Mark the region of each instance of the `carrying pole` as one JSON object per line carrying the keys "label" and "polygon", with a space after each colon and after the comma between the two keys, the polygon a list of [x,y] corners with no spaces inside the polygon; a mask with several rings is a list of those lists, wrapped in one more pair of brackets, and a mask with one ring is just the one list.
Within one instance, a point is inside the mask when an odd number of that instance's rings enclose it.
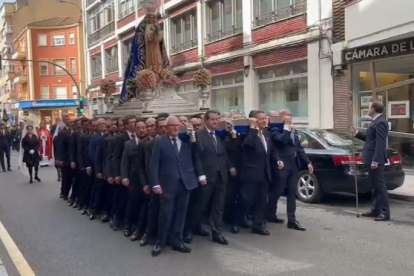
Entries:
{"label": "carrying pole", "polygon": [[[358,139],[352,135],[352,163],[353,169],[354,183],[355,189],[356,209],[356,215],[359,219],[360,215],[359,204],[359,198],[358,179],[358,173],[357,175],[358,169],[358,165],[356,160],[356,156],[357,152],[356,143],[355,139]],[[349,106],[349,129],[350,131],[351,126],[353,126],[354,119],[353,104],[354,103],[353,98],[353,92],[349,90],[349,99],[350,97]]]}

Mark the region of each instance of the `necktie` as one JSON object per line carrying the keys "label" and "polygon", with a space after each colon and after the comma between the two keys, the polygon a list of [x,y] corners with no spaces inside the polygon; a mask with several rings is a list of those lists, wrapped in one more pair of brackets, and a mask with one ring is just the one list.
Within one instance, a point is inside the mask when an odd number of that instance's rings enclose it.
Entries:
{"label": "necktie", "polygon": [[177,139],[175,138],[170,139],[172,140],[173,144],[174,147],[177,154],[178,154],[179,150],[178,148]]}
{"label": "necktie", "polygon": [[213,131],[212,131],[210,132],[209,132],[212,139],[213,143],[215,147],[215,149],[218,154],[219,150],[218,152],[218,146],[217,141],[216,139]]}
{"label": "necktie", "polygon": [[295,133],[293,132],[291,132],[290,136],[294,145],[295,145]]}
{"label": "necktie", "polygon": [[133,134],[130,134],[132,135],[130,136],[132,141],[133,139],[136,144],[136,136]]}
{"label": "necktie", "polygon": [[259,132],[259,137],[264,147],[266,152],[267,152],[267,144],[265,140],[265,138],[262,131]]}

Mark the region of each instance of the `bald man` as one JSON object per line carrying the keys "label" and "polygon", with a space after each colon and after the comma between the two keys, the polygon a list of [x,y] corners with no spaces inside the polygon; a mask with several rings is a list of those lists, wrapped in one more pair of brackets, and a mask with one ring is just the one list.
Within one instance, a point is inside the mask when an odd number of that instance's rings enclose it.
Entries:
{"label": "bald man", "polygon": [[182,125],[183,123],[183,125],[188,123],[188,118],[185,116],[179,116],[179,120]]}
{"label": "bald man", "polygon": [[279,117],[279,113],[277,111],[271,110],[269,112],[268,110],[267,116],[272,117]]}
{"label": "bald man", "polygon": [[194,131],[198,131],[200,129],[201,125],[201,120],[197,118],[191,118],[190,122],[194,130]]}

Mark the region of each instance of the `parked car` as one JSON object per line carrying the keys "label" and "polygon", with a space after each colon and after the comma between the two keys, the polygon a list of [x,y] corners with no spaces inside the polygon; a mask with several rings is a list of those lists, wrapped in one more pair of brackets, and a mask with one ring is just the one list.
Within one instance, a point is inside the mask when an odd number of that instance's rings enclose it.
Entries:
{"label": "parked car", "polygon": [[[305,167],[300,171],[296,191],[298,199],[304,202],[313,203],[320,201],[326,194],[339,192],[356,193],[354,176],[357,175],[358,191],[359,194],[364,194],[371,193],[373,187],[369,179],[367,166],[362,163],[362,150],[363,142],[356,138],[352,137],[350,133],[340,132],[333,130],[324,130],[298,129],[298,135],[301,143],[314,167],[314,171],[311,175]],[[384,167],[387,189],[393,190],[402,186],[405,178],[405,174],[402,168],[402,159],[396,149],[387,148],[388,163]]]}

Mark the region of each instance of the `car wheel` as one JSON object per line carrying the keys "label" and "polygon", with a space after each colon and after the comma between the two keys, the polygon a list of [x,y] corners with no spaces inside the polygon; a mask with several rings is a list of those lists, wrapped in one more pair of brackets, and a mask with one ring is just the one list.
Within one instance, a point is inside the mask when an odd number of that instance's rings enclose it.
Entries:
{"label": "car wheel", "polygon": [[311,174],[307,171],[302,171],[299,173],[299,177],[297,182],[297,186],[296,193],[299,200],[306,203],[314,203],[318,202],[322,199],[323,195],[323,191],[319,183],[314,174]]}

